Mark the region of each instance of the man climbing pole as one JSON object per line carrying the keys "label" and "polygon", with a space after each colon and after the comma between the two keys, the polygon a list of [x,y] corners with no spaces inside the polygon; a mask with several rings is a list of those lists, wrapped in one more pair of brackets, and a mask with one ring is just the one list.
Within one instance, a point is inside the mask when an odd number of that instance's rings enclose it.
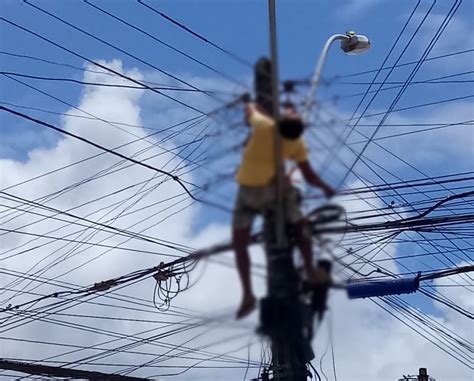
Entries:
{"label": "man climbing pole", "polygon": [[[250,103],[246,105],[246,119],[251,128],[251,133],[245,147],[242,160],[236,177],[239,187],[234,209],[232,241],[236,256],[236,263],[243,290],[243,297],[237,313],[237,319],[247,316],[256,307],[256,299],[253,293],[250,274],[250,262],[248,247],[253,221],[256,215],[274,207],[276,193],[274,135],[276,129],[274,120],[259,106]],[[307,151],[302,135],[304,128],[303,122],[292,104],[287,103],[277,129],[282,138],[282,159],[296,162],[307,183],[322,190],[328,198],[334,195],[335,191],[316,174],[309,163]],[[316,270],[313,264],[311,238],[307,222],[303,216],[299,206],[300,192],[291,185],[289,179],[285,179],[284,190],[284,207],[286,221],[294,228],[295,240],[303,259],[305,273],[308,281],[314,283],[325,282],[327,275]]]}

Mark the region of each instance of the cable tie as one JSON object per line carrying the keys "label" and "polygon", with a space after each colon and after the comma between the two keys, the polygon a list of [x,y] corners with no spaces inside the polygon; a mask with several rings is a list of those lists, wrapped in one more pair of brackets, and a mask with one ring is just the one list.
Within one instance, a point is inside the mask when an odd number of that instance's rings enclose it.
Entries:
{"label": "cable tie", "polygon": [[154,279],[158,282],[166,281],[168,279],[172,276],[174,275],[172,271],[168,270],[158,270],[153,276]]}
{"label": "cable tie", "polygon": [[418,271],[417,275],[416,276],[417,281],[419,282],[421,277],[421,273],[422,275],[421,271]]}
{"label": "cable tie", "polygon": [[0,311],[5,312],[12,310],[13,308],[12,304],[9,304]]}
{"label": "cable tie", "polygon": [[105,291],[109,289],[113,286],[115,285],[115,280],[112,279],[110,280],[99,282],[94,284],[93,289],[97,291]]}

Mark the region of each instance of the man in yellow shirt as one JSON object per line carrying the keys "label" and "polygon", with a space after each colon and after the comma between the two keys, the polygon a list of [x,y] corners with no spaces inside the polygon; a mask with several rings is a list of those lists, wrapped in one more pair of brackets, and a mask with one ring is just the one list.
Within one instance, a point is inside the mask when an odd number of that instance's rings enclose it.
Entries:
{"label": "man in yellow shirt", "polygon": [[[254,104],[247,104],[246,109],[246,118],[252,129],[250,138],[247,142],[236,178],[239,188],[233,215],[233,245],[236,255],[236,262],[243,289],[243,298],[237,314],[237,318],[242,318],[249,314],[256,306],[256,299],[252,290],[250,274],[250,263],[248,248],[252,224],[255,217],[275,205],[275,161],[274,142],[275,124],[272,118]],[[278,130],[282,137],[281,143],[282,159],[296,162],[303,175],[304,179],[311,185],[322,189],[327,197],[333,196],[336,192],[316,174],[308,161],[308,155],[306,147],[301,135],[303,131],[303,122],[292,105],[287,105],[280,121]],[[306,275],[310,282],[315,282],[317,277],[313,264],[311,238],[307,225],[299,206],[299,195],[298,190],[291,186],[286,179],[284,190],[285,216],[288,222],[295,227],[296,241],[303,259]]]}

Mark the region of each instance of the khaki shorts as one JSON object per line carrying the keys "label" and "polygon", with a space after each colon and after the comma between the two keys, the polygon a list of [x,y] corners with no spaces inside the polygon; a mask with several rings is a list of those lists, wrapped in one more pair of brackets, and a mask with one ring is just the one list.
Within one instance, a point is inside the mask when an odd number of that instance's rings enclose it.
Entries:
{"label": "khaki shorts", "polygon": [[[267,210],[274,208],[275,204],[275,183],[273,182],[268,185],[263,187],[254,187],[240,186],[238,192],[235,204],[232,224],[234,228],[240,228],[251,227],[254,220],[257,214],[262,214]],[[301,220],[303,217],[300,207],[301,194],[299,190],[286,182],[284,194],[285,212],[285,217],[288,222],[293,224]]]}

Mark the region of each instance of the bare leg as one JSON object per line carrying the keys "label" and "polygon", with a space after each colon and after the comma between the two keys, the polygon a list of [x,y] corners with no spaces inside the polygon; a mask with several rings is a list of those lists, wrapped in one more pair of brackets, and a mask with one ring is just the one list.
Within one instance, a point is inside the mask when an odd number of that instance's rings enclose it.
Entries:
{"label": "bare leg", "polygon": [[316,284],[324,284],[330,282],[330,278],[328,274],[320,269],[314,267],[313,262],[313,257],[311,239],[311,235],[308,222],[306,219],[302,219],[297,223],[295,224],[296,242],[302,256],[304,264],[305,271],[309,282]]}
{"label": "bare leg", "polygon": [[237,312],[237,319],[241,319],[251,313],[256,308],[256,299],[253,293],[252,289],[250,271],[250,262],[248,250],[248,246],[250,237],[250,227],[244,228],[233,228],[233,245],[236,257],[236,263],[243,290],[243,295],[241,304]]}
{"label": "bare leg", "polygon": [[308,223],[306,219],[303,219],[298,222],[295,225],[296,243],[301,253],[304,264],[305,271],[308,273],[313,270],[313,264],[312,251],[311,238],[309,232],[309,228]]}

